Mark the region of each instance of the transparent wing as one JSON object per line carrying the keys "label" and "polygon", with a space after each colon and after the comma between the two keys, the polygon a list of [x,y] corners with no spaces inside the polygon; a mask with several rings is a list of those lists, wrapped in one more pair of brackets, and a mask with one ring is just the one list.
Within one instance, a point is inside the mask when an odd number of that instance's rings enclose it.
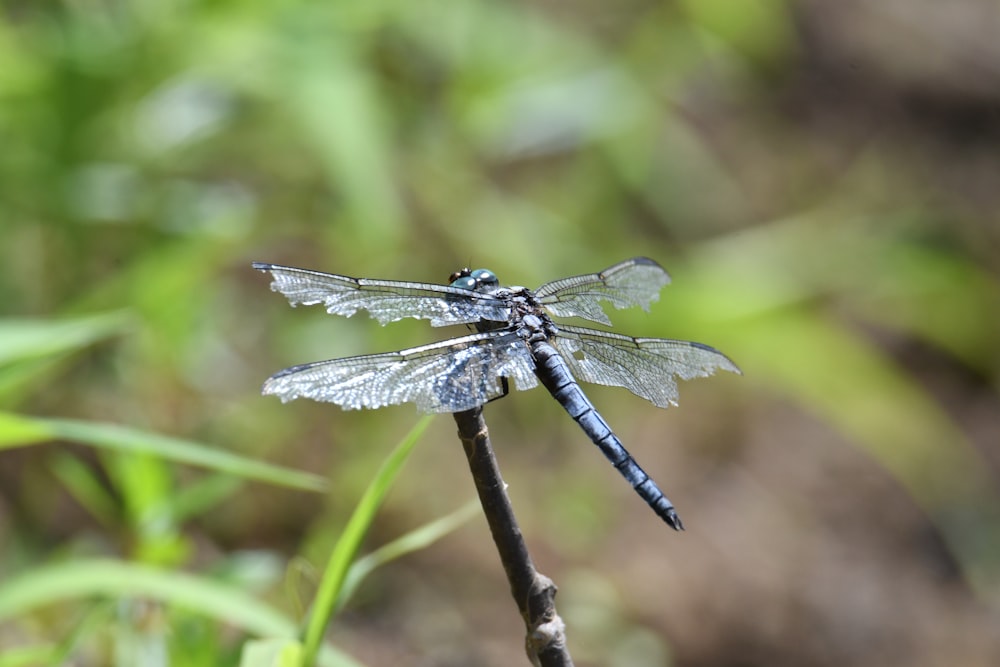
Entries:
{"label": "transparent wing", "polygon": [[503,394],[500,377],[512,378],[518,390],[535,387],[534,362],[526,343],[513,332],[498,331],[471,335],[391,353],[358,356],[306,364],[285,369],[269,378],[263,386],[263,393],[278,396],[284,402],[301,397],[337,404],[346,409],[374,408],[411,402],[423,413],[457,412],[471,409]]}
{"label": "transparent wing", "polygon": [[666,339],[636,338],[577,327],[559,326],[557,335],[549,340],[564,358],[574,376],[579,380],[604,385],[622,387],[660,407],[677,405],[678,394],[677,379],[687,380],[698,377],[707,377],[719,369],[741,374],[739,368],[718,350],[700,343]]}
{"label": "transparent wing", "polygon": [[272,275],[271,289],[285,295],[293,306],[323,304],[329,313],[348,317],[360,310],[366,310],[382,324],[406,318],[429,319],[432,326],[472,323],[484,320],[507,322],[510,308],[504,301],[485,294],[443,285],[356,278],[290,267],[254,262],[252,267]]}
{"label": "transparent wing", "polygon": [[636,257],[614,265],[599,273],[570,277],[548,283],[535,290],[535,294],[550,312],[559,317],[579,317],[607,325],[611,324],[599,301],[606,300],[618,309],[639,306],[648,311],[650,304],[658,299],[660,290],[671,281],[666,271],[653,260],[643,257]]}

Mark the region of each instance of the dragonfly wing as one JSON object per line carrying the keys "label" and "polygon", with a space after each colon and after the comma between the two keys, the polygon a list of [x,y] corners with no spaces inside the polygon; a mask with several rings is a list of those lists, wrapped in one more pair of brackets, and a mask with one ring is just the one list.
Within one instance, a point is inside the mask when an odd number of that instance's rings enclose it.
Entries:
{"label": "dragonfly wing", "polygon": [[650,304],[658,299],[660,290],[671,281],[668,273],[653,260],[643,257],[635,257],[612,266],[599,273],[570,277],[547,283],[534,292],[538,298],[553,315],[560,317],[579,317],[607,325],[612,324],[599,302],[605,299],[618,309],[639,306],[648,311]]}
{"label": "dragonfly wing", "polygon": [[255,262],[252,267],[272,275],[271,289],[285,295],[293,306],[323,304],[329,313],[348,317],[360,310],[366,310],[382,324],[406,318],[428,319],[433,326],[473,323],[483,320],[507,322],[510,310],[506,302],[482,293],[441,285],[385,280],[361,279],[298,268]]}
{"label": "dragonfly wing", "polygon": [[677,378],[684,380],[712,375],[717,369],[741,374],[739,368],[718,350],[700,343],[676,340],[648,338],[636,338],[578,327],[560,326],[557,334],[550,341],[565,360],[574,376],[583,381],[604,385],[622,387],[660,407],[678,404]]}
{"label": "dragonfly wing", "polygon": [[513,379],[517,389],[528,389],[535,386],[534,363],[526,343],[513,332],[496,331],[475,334],[391,353],[358,356],[306,364],[285,369],[269,378],[263,386],[263,393],[278,396],[284,402],[301,397],[338,404],[346,409],[374,408],[414,402],[419,411],[426,413],[457,412],[472,409],[502,395],[501,376]]}

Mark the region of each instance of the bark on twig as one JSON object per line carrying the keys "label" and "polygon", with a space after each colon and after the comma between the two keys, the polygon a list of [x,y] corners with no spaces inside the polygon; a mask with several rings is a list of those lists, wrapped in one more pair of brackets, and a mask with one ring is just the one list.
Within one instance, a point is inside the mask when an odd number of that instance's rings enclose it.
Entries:
{"label": "bark on twig", "polygon": [[526,651],[533,665],[544,667],[572,667],[573,663],[565,644],[565,626],[556,611],[554,600],[557,589],[552,580],[536,571],[517,522],[491,446],[481,407],[454,415],[476,488],[511,589],[512,594],[526,625]]}

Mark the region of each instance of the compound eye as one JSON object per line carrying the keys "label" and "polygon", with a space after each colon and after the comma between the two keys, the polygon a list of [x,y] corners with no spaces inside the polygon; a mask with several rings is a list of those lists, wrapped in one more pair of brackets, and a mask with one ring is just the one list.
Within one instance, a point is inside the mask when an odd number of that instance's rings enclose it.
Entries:
{"label": "compound eye", "polygon": [[461,276],[451,282],[450,285],[452,287],[469,290],[475,290],[478,285],[476,279],[469,276]]}
{"label": "compound eye", "polygon": [[466,267],[450,274],[449,279],[450,284],[455,282],[461,278],[470,276],[472,272],[469,268]]}
{"label": "compound eye", "polygon": [[491,271],[487,269],[478,269],[471,272],[470,276],[475,279],[478,285],[489,288],[499,286],[499,281],[495,274]]}

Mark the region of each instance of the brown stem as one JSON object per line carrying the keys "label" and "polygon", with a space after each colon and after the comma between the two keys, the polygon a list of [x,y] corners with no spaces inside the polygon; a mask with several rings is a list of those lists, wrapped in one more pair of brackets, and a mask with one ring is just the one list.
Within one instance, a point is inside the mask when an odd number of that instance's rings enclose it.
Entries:
{"label": "brown stem", "polygon": [[526,651],[533,665],[544,667],[572,667],[573,663],[565,644],[565,625],[556,610],[554,600],[557,589],[552,580],[536,571],[518,525],[490,443],[488,432],[481,409],[477,409],[454,414],[460,438],[467,456],[475,485],[514,598],[526,626]]}

